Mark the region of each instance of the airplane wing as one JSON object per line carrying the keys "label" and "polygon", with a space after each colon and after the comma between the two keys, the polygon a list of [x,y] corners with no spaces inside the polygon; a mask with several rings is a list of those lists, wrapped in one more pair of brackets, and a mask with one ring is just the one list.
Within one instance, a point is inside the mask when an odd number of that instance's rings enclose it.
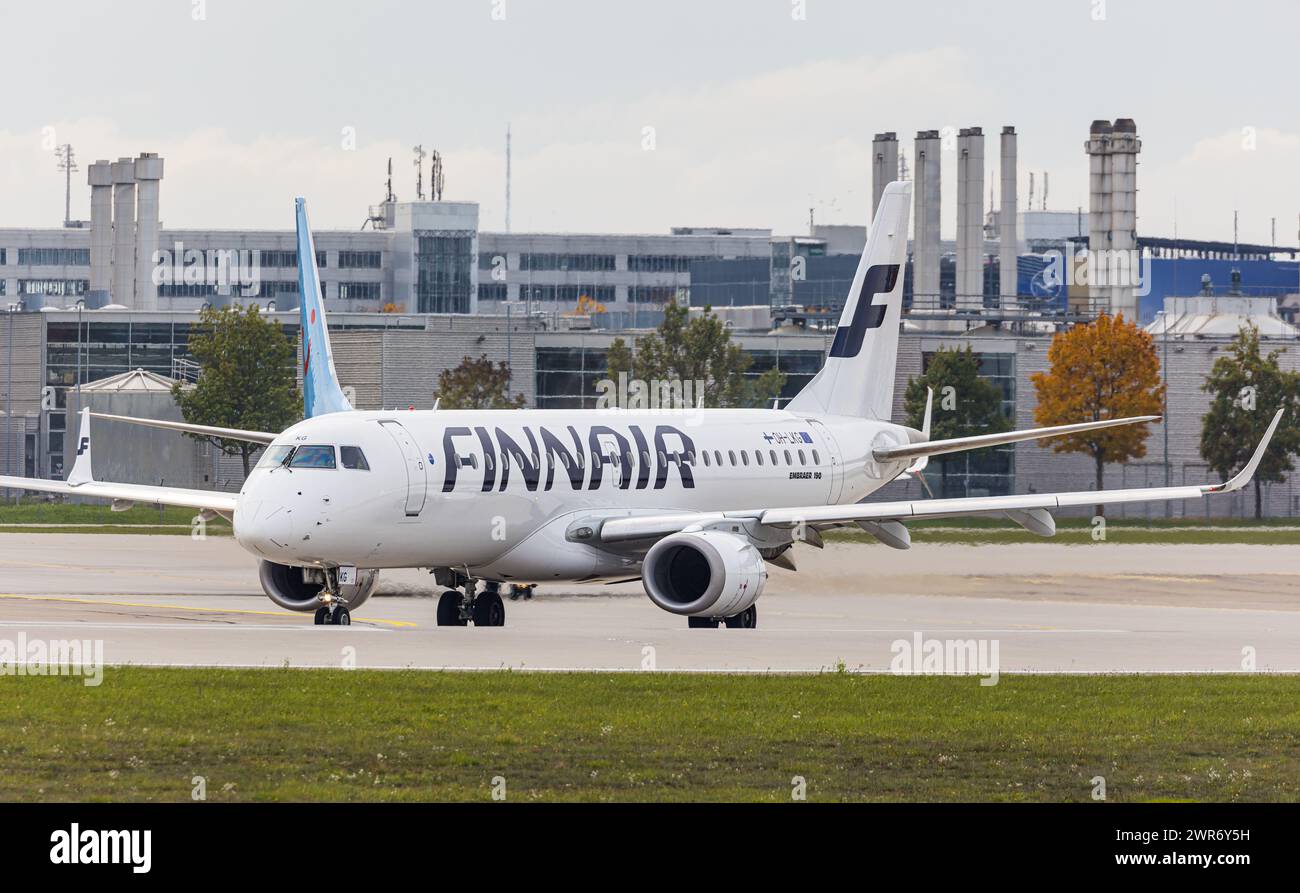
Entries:
{"label": "airplane wing", "polygon": [[681,513],[624,517],[598,520],[587,526],[599,541],[609,543],[667,536],[691,526],[712,524],[727,520],[749,521],[772,527],[789,528],[804,525],[812,528],[854,523],[866,526],[917,519],[1004,514],[1039,535],[1051,535],[1055,528],[1049,510],[1077,506],[1191,499],[1239,490],[1252,480],[1284,412],[1279,409],[1250,460],[1233,478],[1220,484],[1061,493],[831,505],[709,513]]}
{"label": "airplane wing", "polygon": [[278,435],[274,433],[203,425],[173,421],[141,418],[94,412],[93,416],[114,421],[208,436],[266,444],[272,443]]}
{"label": "airplane wing", "polygon": [[11,476],[0,476],[0,489],[15,489],[55,493],[68,496],[83,496],[114,500],[114,509],[128,509],[132,503],[163,504],[210,511],[229,518],[235,510],[237,494],[224,492],[196,490],[162,486],[129,484],[95,481],[91,473],[90,410],[82,409],[76,458],[66,481],[61,481]]}
{"label": "airplane wing", "polygon": [[1161,416],[1140,416],[1127,418],[1102,420],[1048,427],[932,441],[927,440],[899,446],[874,449],[873,454],[878,462],[925,457],[948,453],[1079,433],[1122,425],[1159,421]]}

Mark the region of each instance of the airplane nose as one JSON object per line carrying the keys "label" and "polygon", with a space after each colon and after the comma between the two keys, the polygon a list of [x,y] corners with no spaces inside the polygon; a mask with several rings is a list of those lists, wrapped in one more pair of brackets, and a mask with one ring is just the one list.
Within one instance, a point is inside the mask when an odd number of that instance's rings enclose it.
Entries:
{"label": "airplane nose", "polygon": [[292,533],[292,514],[285,507],[273,503],[261,502],[251,502],[247,504],[241,503],[237,508],[234,525],[236,540],[245,548],[269,557],[280,555],[288,549]]}

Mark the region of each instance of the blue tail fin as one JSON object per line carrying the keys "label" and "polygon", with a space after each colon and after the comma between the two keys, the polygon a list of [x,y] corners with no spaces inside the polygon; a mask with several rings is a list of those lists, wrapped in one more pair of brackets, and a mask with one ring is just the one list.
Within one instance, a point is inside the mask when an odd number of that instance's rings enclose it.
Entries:
{"label": "blue tail fin", "polygon": [[304,199],[296,198],[296,218],[303,366],[304,412],[307,418],[334,412],[349,411],[353,408],[339,385],[332,357],[314,245]]}

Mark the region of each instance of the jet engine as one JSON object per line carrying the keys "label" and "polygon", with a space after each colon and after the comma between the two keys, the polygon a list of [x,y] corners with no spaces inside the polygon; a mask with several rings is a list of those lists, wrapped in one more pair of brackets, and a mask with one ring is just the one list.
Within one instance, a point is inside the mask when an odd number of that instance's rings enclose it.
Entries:
{"label": "jet engine", "polygon": [[658,541],[648,552],[643,563],[643,585],[649,597],[657,606],[676,614],[703,617],[730,617],[746,610],[753,605],[761,593],[767,577],[764,561],[758,550],[747,539],[728,533],[708,530],[674,534]]}
{"label": "jet engine", "polygon": [[[324,605],[318,597],[323,587],[323,572],[314,568],[303,568],[284,565],[262,560],[259,571],[260,582],[267,596],[280,607],[295,611],[314,611]],[[378,576],[378,570],[357,570],[357,583],[341,586],[340,595],[350,610],[354,610],[366,601],[374,590]]]}

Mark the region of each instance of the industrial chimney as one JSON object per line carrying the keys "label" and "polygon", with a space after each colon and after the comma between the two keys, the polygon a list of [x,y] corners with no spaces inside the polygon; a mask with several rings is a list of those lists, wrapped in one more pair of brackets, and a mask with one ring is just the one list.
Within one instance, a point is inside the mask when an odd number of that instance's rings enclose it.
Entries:
{"label": "industrial chimney", "polygon": [[898,179],[898,144],[896,132],[886,132],[875,135],[872,146],[872,216],[873,220],[885,187],[889,183]]}
{"label": "industrial chimney", "polygon": [[959,130],[957,147],[958,153],[956,290],[958,309],[980,310],[983,306],[983,202],[984,162],[984,138],[981,127],[970,127]]}
{"label": "industrial chimney", "polygon": [[141,153],[134,163],[133,171],[137,186],[137,217],[135,246],[136,272],[134,308],[142,310],[156,310],[158,306],[157,286],[153,280],[153,255],[158,250],[160,229],[159,202],[160,181],[163,175],[163,160],[154,153]]}
{"label": "industrial chimney", "polygon": [[1000,159],[1001,167],[1001,188],[998,220],[999,238],[999,274],[1001,303],[1004,308],[1013,304],[1018,293],[1017,282],[1018,233],[1017,224],[1018,211],[1017,200],[1017,138],[1014,126],[1004,126],[1001,133]]}
{"label": "industrial chimney", "polygon": [[114,303],[130,306],[134,305],[135,269],[135,193],[134,160],[130,158],[122,158],[111,165],[113,185],[113,259],[111,299]]}
{"label": "industrial chimney", "polygon": [[113,225],[112,221],[113,193],[112,163],[107,160],[98,160],[88,167],[88,182],[91,188],[90,280],[89,290],[100,293],[101,301],[112,289]]}
{"label": "industrial chimney", "polygon": [[919,307],[938,307],[940,291],[940,139],[938,130],[918,131],[915,139],[914,190],[913,281],[914,302]]}

